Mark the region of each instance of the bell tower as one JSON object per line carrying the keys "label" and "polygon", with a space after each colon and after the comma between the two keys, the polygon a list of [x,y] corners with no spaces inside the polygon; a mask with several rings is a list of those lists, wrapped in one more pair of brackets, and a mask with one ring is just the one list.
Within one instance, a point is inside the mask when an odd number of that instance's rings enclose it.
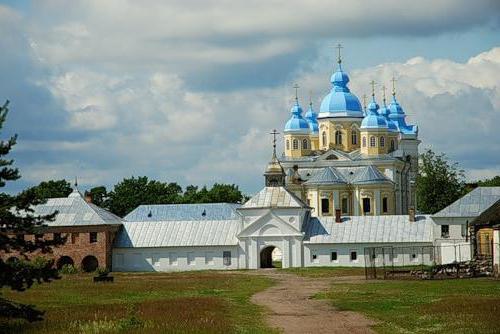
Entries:
{"label": "bell tower", "polygon": [[270,134],[273,135],[273,153],[272,158],[268,165],[264,174],[265,178],[265,187],[285,187],[285,173],[282,167],[277,158],[276,153],[276,137],[279,133],[274,129]]}

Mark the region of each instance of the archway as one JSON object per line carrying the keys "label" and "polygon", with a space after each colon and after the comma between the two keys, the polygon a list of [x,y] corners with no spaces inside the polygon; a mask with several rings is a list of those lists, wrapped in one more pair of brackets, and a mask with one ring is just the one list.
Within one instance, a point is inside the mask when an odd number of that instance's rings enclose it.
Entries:
{"label": "archway", "polygon": [[268,246],[261,250],[260,257],[260,267],[263,268],[281,268],[282,264],[282,254],[280,249],[274,246]]}
{"label": "archway", "polygon": [[56,267],[58,270],[62,269],[62,267],[66,265],[70,265],[73,266],[74,264],[74,262],[72,258],[68,256],[62,256],[57,260]]}
{"label": "archway", "polygon": [[20,262],[20,261],[17,257],[13,256],[10,257],[4,262],[12,264]]}
{"label": "archway", "polygon": [[81,266],[82,266],[82,270],[86,272],[91,272],[95,271],[98,267],[98,261],[96,257],[91,255],[90,255],[83,258]]}

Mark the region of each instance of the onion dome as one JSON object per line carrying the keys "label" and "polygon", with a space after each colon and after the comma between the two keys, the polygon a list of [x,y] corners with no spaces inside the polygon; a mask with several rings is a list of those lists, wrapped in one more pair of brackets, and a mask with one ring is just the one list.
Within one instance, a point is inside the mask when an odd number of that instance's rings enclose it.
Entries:
{"label": "onion dome", "polygon": [[376,103],[374,94],[372,100],[368,105],[367,114],[363,119],[361,123],[361,129],[388,129],[388,124],[386,118],[378,113],[379,105]]}
{"label": "onion dome", "polygon": [[388,117],[391,122],[394,123],[398,131],[405,134],[411,134],[416,135],[418,132],[418,127],[415,125],[407,125],[405,120],[406,116],[403,109],[396,99],[396,95],[393,91],[393,97],[392,101],[389,106],[389,112]]}
{"label": "onion dome", "polygon": [[378,113],[386,119],[388,126],[389,131],[393,132],[397,132],[399,131],[397,125],[389,118],[390,110],[388,106],[386,104],[385,94],[384,92],[383,104],[381,108],[379,109]]}
{"label": "onion dome", "polygon": [[302,109],[299,104],[297,96],[295,102],[295,103],[291,110],[292,117],[286,123],[284,131],[288,133],[304,133],[308,134],[310,131],[310,127],[308,122],[302,115]]}
{"label": "onion dome", "polygon": [[313,134],[318,134],[319,132],[319,125],[317,119],[317,115],[314,111],[312,102],[310,102],[309,107],[307,111],[304,116],[307,121],[309,124],[310,129]]}
{"label": "onion dome", "polygon": [[356,117],[363,118],[363,113],[361,105],[357,97],[351,93],[348,87],[349,79],[348,75],[342,71],[340,58],[338,61],[338,68],[331,77],[332,87],[330,93],[323,98],[320,108],[318,118],[339,117]]}

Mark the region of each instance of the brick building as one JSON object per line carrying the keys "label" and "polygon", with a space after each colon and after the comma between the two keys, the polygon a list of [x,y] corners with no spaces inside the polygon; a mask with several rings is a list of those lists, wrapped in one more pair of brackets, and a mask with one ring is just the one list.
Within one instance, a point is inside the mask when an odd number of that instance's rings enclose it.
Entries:
{"label": "brick building", "polygon": [[[36,206],[35,213],[43,216],[57,211],[56,219],[52,222],[47,222],[47,226],[41,227],[36,235],[26,235],[25,238],[42,238],[46,239],[65,238],[64,244],[53,248],[52,253],[42,255],[55,259],[56,266],[60,268],[66,264],[71,264],[85,271],[93,271],[98,268],[103,267],[111,269],[112,249],[115,237],[122,225],[122,219],[115,215],[85,200],[76,188],[67,198],[56,198],[50,199],[44,204]],[[17,258],[15,253],[2,254],[3,259]],[[36,257],[38,253],[32,253],[29,257]]]}

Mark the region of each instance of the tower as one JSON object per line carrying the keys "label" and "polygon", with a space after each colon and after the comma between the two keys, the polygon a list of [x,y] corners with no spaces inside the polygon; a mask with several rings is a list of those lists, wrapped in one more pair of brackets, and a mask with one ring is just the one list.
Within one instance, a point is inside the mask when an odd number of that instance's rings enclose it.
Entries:
{"label": "tower", "polygon": [[295,98],[295,102],[291,109],[291,117],[287,122],[284,129],[285,149],[285,156],[294,158],[309,155],[311,151],[311,146],[310,135],[311,131],[309,123],[302,115],[303,111],[298,101],[298,90],[299,86],[295,85],[294,87],[296,91]]}
{"label": "tower", "polygon": [[271,133],[273,136],[273,154],[271,160],[267,165],[266,170],[264,174],[265,178],[265,187],[272,187],[285,186],[285,173],[282,167],[277,158],[276,153],[276,136],[278,133],[275,129]]}

